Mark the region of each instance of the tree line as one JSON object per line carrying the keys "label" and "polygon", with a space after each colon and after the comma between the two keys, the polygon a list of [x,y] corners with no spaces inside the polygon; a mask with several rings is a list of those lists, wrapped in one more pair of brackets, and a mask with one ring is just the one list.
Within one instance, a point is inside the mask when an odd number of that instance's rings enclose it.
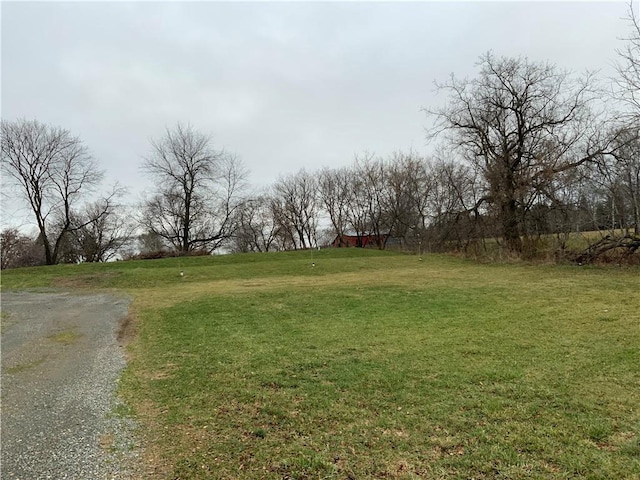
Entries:
{"label": "tree line", "polygon": [[590,251],[589,260],[613,248],[624,247],[625,256],[640,251],[640,25],[630,5],[628,20],[632,30],[618,56],[616,77],[606,84],[592,74],[577,76],[548,63],[531,61],[525,57],[499,57],[490,52],[480,57],[477,77],[465,80],[454,76],[436,86],[448,99],[442,107],[424,109],[432,124],[425,133],[437,152],[427,157],[411,150],[384,157],[361,153],[347,166],[281,175],[275,183],[255,193],[247,183],[248,172],[240,161],[214,145],[210,136],[181,123],[151,142],[149,153],[142,161],[142,169],[154,180],[155,190],[137,207],[121,205],[122,189],[116,187],[96,200],[85,200],[97,190],[103,176],[87,147],[67,130],[32,120],[2,121],[2,172],[18,189],[31,211],[39,234],[33,239],[14,229],[1,232],[2,268],[25,265],[105,261],[119,256],[208,253],[219,251],[254,252],[314,248],[347,238],[372,238],[379,249],[392,245],[402,248],[477,253],[496,245],[511,256],[536,257],[544,247],[563,257],[573,233],[597,230],[609,232]]}

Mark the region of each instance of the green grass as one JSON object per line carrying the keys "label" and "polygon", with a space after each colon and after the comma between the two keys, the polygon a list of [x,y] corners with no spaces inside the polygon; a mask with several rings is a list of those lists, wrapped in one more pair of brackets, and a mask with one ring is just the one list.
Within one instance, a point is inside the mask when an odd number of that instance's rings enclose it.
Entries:
{"label": "green grass", "polygon": [[1,373],[13,375],[21,373],[25,371],[31,370],[43,364],[45,359],[41,359],[39,360],[27,363],[22,363],[15,365],[11,367],[3,368]]}
{"label": "green grass", "polygon": [[[383,252],[368,250],[355,255],[349,249],[254,254],[242,254],[230,256],[211,256],[129,261],[124,262],[47,266],[3,271],[2,277],[3,289],[30,289],[56,287],[69,288],[101,288],[136,289],[167,287],[217,281],[226,282],[230,280],[249,280],[257,278],[269,278],[277,276],[319,276],[330,273],[341,272],[362,272],[368,270],[378,270],[382,265],[363,261],[363,259],[375,259],[379,262],[393,263],[395,257]],[[311,267],[312,263],[316,263],[318,267]]]}
{"label": "green grass", "polygon": [[48,336],[47,338],[53,342],[64,345],[71,345],[77,342],[80,338],[80,334],[79,334],[73,330],[66,330]]}
{"label": "green grass", "polygon": [[130,362],[121,383],[121,394],[134,409],[147,439],[145,478],[207,479],[212,478],[271,479],[372,478],[541,478],[640,478],[640,269],[558,267],[539,265],[483,265],[446,256],[425,256],[422,262],[411,256],[347,249],[313,253],[316,267],[311,267],[310,252],[164,260],[14,271],[3,275],[3,288],[64,286],[123,289],[133,296],[138,334],[130,347]]}
{"label": "green grass", "polygon": [[12,323],[10,316],[7,312],[3,311],[0,311],[0,334],[3,334],[11,327]]}

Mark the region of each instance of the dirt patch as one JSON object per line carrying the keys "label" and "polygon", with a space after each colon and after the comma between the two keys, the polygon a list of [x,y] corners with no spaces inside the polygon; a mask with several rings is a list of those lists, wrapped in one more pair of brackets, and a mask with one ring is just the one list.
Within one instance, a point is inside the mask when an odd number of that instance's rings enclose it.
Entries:
{"label": "dirt patch", "polygon": [[122,347],[127,346],[130,342],[135,336],[137,332],[136,324],[135,319],[135,314],[130,311],[120,320],[116,333],[116,337],[118,342]]}
{"label": "dirt patch", "polygon": [[70,277],[58,277],[53,280],[54,287],[62,288],[66,289],[71,288],[85,288],[99,286],[104,286],[110,280],[116,277],[120,276],[120,272],[107,272],[103,273],[81,275]]}

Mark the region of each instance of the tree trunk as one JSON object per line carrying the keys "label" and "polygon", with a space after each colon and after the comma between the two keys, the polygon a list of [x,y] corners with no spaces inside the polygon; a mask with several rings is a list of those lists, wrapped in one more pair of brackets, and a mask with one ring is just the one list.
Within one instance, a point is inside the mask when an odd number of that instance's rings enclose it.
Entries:
{"label": "tree trunk", "polygon": [[45,261],[46,265],[54,265],[55,263],[55,258],[51,249],[51,247],[46,237],[47,236],[45,236],[41,234],[41,238],[44,248],[45,257]]}
{"label": "tree trunk", "polygon": [[51,248],[51,245],[48,239],[45,226],[43,222],[38,218],[39,237],[39,241],[41,242],[44,249],[45,263],[47,265],[54,265],[56,260],[54,253]]}
{"label": "tree trunk", "polygon": [[501,209],[502,216],[503,236],[508,250],[514,253],[521,254],[523,249],[517,213],[517,205],[515,199],[507,198],[502,202]]}

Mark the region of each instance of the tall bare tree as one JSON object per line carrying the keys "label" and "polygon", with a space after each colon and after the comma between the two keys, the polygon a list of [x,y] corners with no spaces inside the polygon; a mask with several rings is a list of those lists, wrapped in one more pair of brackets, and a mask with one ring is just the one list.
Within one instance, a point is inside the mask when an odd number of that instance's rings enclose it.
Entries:
{"label": "tall bare tree", "polygon": [[615,155],[619,163],[619,174],[622,187],[629,205],[628,207],[630,214],[630,225],[633,225],[635,235],[640,237],[640,124],[637,129],[629,134],[632,140],[625,141],[622,148],[616,150]]}
{"label": "tall bare tree", "polygon": [[624,39],[626,42],[625,46],[617,51],[619,59],[616,65],[617,69],[618,75],[614,80],[618,88],[616,93],[619,100],[621,100],[627,105],[629,114],[636,124],[640,123],[640,21],[639,14],[633,9],[633,2],[629,2],[628,19],[630,26],[630,35]]}
{"label": "tall bare tree", "polygon": [[[614,235],[616,229],[622,228],[629,233],[632,229],[635,235],[640,235],[640,126],[634,130],[628,127],[624,128],[617,137],[616,142],[619,146],[611,155],[605,156],[601,162],[589,172],[589,179],[592,186],[601,193],[600,204],[600,211],[604,210],[606,221],[599,221],[600,226],[606,226]],[[606,204],[606,208],[601,207]]]}
{"label": "tall bare tree", "polygon": [[628,11],[628,19],[630,26],[630,35],[625,39],[626,43],[623,49],[618,50],[619,61],[616,63],[618,76],[615,80],[617,87],[617,96],[627,107],[627,115],[622,114],[623,125],[621,129],[622,133],[616,139],[621,148],[613,155],[617,163],[618,176],[629,205],[636,235],[640,235],[640,17],[631,0]]}
{"label": "tall bare tree", "polygon": [[438,87],[449,94],[449,101],[444,107],[428,111],[436,121],[430,132],[431,138],[443,133],[447,141],[468,161],[480,168],[488,186],[485,198],[496,210],[501,227],[501,234],[509,250],[518,253],[523,251],[522,237],[527,235],[525,219],[530,208],[537,202],[556,175],[587,162],[596,160],[609,151],[611,145],[598,128],[591,108],[597,97],[592,87],[593,77],[577,79],[549,64],[531,62],[525,58],[495,57],[491,52],[480,58],[480,75],[472,80],[460,80],[453,77]]}
{"label": "tall bare tree", "polygon": [[[14,181],[33,213],[39,232],[39,240],[42,242],[46,264],[53,264],[57,262],[60,249],[71,231],[82,226],[72,225],[73,211],[81,202],[84,194],[92,191],[102,179],[103,173],[98,169],[87,148],[78,137],[73,136],[69,131],[55,126],[43,124],[37,121],[19,120],[17,121],[2,121],[1,127],[2,133],[2,169]],[[58,228],[53,228],[54,218]],[[95,212],[99,216],[105,212]]]}
{"label": "tall bare tree", "polygon": [[384,189],[384,204],[392,235],[408,242],[414,242],[417,234],[424,230],[427,200],[430,192],[431,186],[428,163],[414,152],[405,153],[396,152],[387,161],[386,187]]}
{"label": "tall bare tree", "polygon": [[369,153],[356,158],[354,167],[358,181],[356,182],[360,205],[364,206],[367,234],[372,235],[379,249],[384,249],[387,237],[393,228],[395,219],[389,215],[385,202],[387,198],[386,190],[388,186],[388,169],[382,158],[376,158]]}
{"label": "tall bare tree", "polygon": [[121,192],[117,190],[112,195],[88,204],[79,212],[72,222],[79,226],[72,230],[70,247],[76,252],[79,262],[105,262],[112,259],[121,252],[124,246],[132,240],[134,225],[129,219],[124,206],[118,204],[117,199]]}
{"label": "tall bare tree", "polygon": [[340,243],[347,232],[349,211],[350,205],[353,201],[353,191],[352,176],[348,168],[345,167],[337,169],[330,169],[326,168],[321,171],[319,175],[318,191],[321,202],[328,215],[335,235],[337,235]]}
{"label": "tall bare tree", "polygon": [[237,223],[238,227],[231,246],[231,250],[235,252],[266,252],[278,249],[279,226],[275,220],[271,207],[271,199],[267,193],[263,193],[256,196],[245,201],[237,213],[238,218]]}
{"label": "tall bare tree", "polygon": [[145,230],[162,237],[176,249],[184,253],[198,249],[213,251],[233,236],[235,212],[240,204],[239,196],[244,186],[247,172],[238,160],[222,151],[214,149],[210,137],[195,130],[190,126],[179,124],[173,129],[168,129],[163,137],[151,142],[151,154],[144,160],[143,168],[156,182],[155,194],[145,202],[141,222]]}
{"label": "tall bare tree", "polygon": [[294,248],[299,249],[311,248],[317,246],[317,229],[319,220],[320,204],[318,197],[318,181],[314,175],[302,170],[295,174],[279,178],[273,187],[272,210],[277,223],[283,233],[288,233],[289,240],[293,242]]}
{"label": "tall bare tree", "polygon": [[476,169],[471,166],[453,160],[439,159],[429,163],[428,169],[430,177],[430,189],[427,196],[427,231],[425,237],[428,250],[449,250],[453,249],[464,250],[473,242],[483,235],[493,233],[487,231],[483,222],[483,217],[486,212],[482,198],[483,193]]}

